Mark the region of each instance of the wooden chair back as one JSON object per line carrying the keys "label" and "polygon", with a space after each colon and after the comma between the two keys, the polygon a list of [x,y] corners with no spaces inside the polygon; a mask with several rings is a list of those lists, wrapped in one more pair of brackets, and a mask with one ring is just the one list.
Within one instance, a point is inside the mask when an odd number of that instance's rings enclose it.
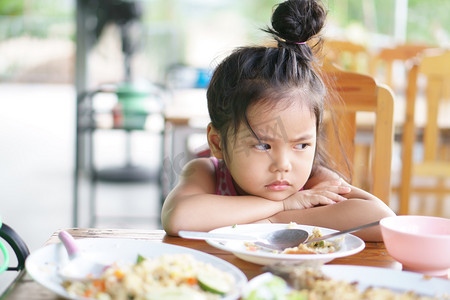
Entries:
{"label": "wooden chair back", "polygon": [[[386,86],[378,85],[372,77],[365,75],[341,70],[327,61],[323,67],[324,79],[330,92],[332,108],[337,115],[337,122],[327,122],[328,151],[333,159],[338,158],[339,171],[347,176],[352,175],[352,184],[370,192],[389,205],[391,185],[391,164],[393,141],[393,118],[394,98],[390,89]],[[373,112],[376,117],[375,123],[368,132],[366,127],[363,132],[370,135],[370,143],[358,146],[357,133],[362,133],[358,126],[356,116],[357,112]],[[352,171],[350,175],[342,156],[342,149],[352,165]],[[369,148],[367,152],[368,157],[363,154],[360,160],[360,149]],[[361,167],[366,168],[367,174],[360,174]],[[363,181],[364,177],[370,179],[366,187]],[[340,145],[336,138],[337,134],[339,137]]]}
{"label": "wooden chair back", "polygon": [[[445,179],[450,178],[450,141],[445,141],[445,137],[449,138],[449,128],[442,128],[439,122],[439,112],[445,105],[449,111],[450,103],[449,87],[450,83],[450,51],[434,50],[432,51],[425,51],[412,67],[408,75],[408,84],[406,104],[405,121],[403,129],[402,147],[403,151],[402,181],[400,189],[400,214],[409,214],[410,197],[413,191],[437,194],[450,196],[450,188],[445,186]],[[426,107],[426,120],[423,125],[423,130],[418,128],[416,120],[416,106],[421,101],[425,101]],[[431,177],[437,179],[438,184],[434,186],[420,187],[411,184],[414,176]],[[414,155],[414,151],[418,132],[423,136],[420,144],[423,149],[423,154],[421,159]],[[424,99],[421,98],[421,83],[425,83]],[[440,210],[437,206],[435,213],[439,214]]]}
{"label": "wooden chair back", "polygon": [[[384,48],[379,51],[373,58],[371,65],[371,74],[376,77],[381,74],[382,81],[388,85],[392,88],[394,88],[393,76],[393,66],[395,62],[402,62],[404,65],[405,75],[409,68],[408,63],[410,61],[420,53],[429,48],[429,46],[416,44],[403,44],[392,48]],[[380,68],[382,72],[380,74]]]}
{"label": "wooden chair back", "polygon": [[370,61],[370,57],[367,49],[365,46],[348,41],[341,40],[325,39],[323,46],[323,56],[325,56],[327,60],[334,63],[345,70],[356,72],[368,72]]}

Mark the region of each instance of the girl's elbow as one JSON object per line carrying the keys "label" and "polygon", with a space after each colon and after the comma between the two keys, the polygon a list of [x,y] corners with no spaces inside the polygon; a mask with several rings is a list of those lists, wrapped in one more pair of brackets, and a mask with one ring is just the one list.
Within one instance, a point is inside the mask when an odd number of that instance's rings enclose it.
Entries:
{"label": "girl's elbow", "polygon": [[161,213],[161,222],[163,229],[166,233],[167,235],[176,236],[178,235],[179,228],[178,230],[176,220],[173,214],[173,210],[167,210],[164,206]]}
{"label": "girl's elbow", "polygon": [[178,236],[178,232],[181,230],[182,230],[176,223],[166,219],[162,218],[162,226],[167,235],[174,236]]}
{"label": "girl's elbow", "polygon": [[163,225],[163,228],[167,235],[172,236],[178,236],[178,231],[180,230],[176,230],[175,228],[175,230],[169,227]]}
{"label": "girl's elbow", "polygon": [[383,219],[381,218],[396,216],[395,212],[385,203],[380,200],[379,201],[379,219]]}
{"label": "girl's elbow", "polygon": [[178,236],[178,232],[181,230],[188,230],[186,227],[187,223],[184,214],[181,213],[179,208],[175,208],[169,211],[164,211],[163,209],[161,220],[162,226],[166,234],[173,236]]}

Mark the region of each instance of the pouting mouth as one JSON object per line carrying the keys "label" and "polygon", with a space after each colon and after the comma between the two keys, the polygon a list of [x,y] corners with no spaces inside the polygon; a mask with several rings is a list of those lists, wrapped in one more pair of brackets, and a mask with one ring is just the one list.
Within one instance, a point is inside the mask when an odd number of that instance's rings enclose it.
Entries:
{"label": "pouting mouth", "polygon": [[283,180],[279,180],[275,181],[267,185],[266,186],[266,187],[277,186],[289,186],[291,185],[289,181]]}

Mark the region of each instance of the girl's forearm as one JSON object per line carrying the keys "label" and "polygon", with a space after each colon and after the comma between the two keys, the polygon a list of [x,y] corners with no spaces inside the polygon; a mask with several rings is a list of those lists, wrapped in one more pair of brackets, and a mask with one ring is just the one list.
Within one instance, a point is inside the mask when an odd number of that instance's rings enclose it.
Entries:
{"label": "girl's forearm", "polygon": [[252,223],[262,219],[266,219],[271,216],[284,210],[282,201],[273,201],[254,196],[223,196],[208,194],[200,194],[198,195],[189,195],[185,196],[181,199],[177,199],[177,205],[172,205],[165,202],[162,213],[162,219],[163,227],[169,235],[177,235],[179,230],[209,231],[216,228],[238,224]]}

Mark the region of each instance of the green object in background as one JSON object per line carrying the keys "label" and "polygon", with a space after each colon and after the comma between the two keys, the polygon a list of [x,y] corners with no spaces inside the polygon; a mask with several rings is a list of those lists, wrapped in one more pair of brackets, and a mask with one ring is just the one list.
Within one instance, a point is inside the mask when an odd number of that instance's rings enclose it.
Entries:
{"label": "green object in background", "polygon": [[[8,267],[9,263],[9,254],[7,249],[3,242],[0,239],[0,248],[3,255],[3,263],[0,267],[0,274],[4,272]],[[0,230],[2,226],[2,222],[0,217]]]}
{"label": "green object in background", "polygon": [[147,107],[147,100],[149,96],[148,92],[129,83],[124,83],[118,87],[116,93],[118,97],[118,102],[121,108],[123,116],[122,124],[122,128],[143,129],[144,128],[148,112]]}

